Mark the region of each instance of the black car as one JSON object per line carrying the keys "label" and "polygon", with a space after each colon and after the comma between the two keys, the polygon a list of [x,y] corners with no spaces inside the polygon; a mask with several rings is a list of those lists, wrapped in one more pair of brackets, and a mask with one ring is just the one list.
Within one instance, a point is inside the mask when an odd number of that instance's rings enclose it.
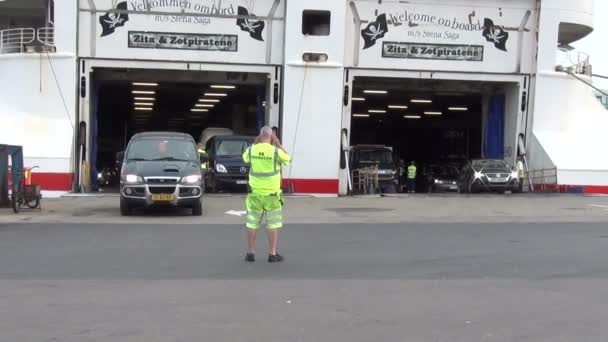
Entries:
{"label": "black car", "polygon": [[478,192],[492,192],[505,193],[506,191],[519,192],[519,180],[517,172],[510,167],[504,160],[497,160],[477,159],[469,162],[464,166],[461,175],[459,185],[459,189],[461,193]]}
{"label": "black car", "polygon": [[351,164],[351,170],[355,170],[378,165],[378,179],[380,187],[383,191],[387,191],[389,189],[396,191],[396,187],[399,183],[398,174],[398,169],[393,157],[393,152],[391,148],[383,145],[358,145],[350,148],[350,155],[349,159]]}
{"label": "black car", "polygon": [[226,189],[237,189],[246,190],[248,182],[249,166],[244,163],[242,156],[245,151],[254,143],[256,137],[250,136],[243,136],[233,135],[223,136],[217,135],[208,140],[206,146],[206,150],[209,161],[209,167],[204,176],[206,189],[210,192],[217,192]]}
{"label": "black car", "polygon": [[427,183],[429,191],[434,193],[445,192],[457,192],[459,183],[460,173],[456,167],[449,165],[432,165],[427,168]]}
{"label": "black car", "polygon": [[199,157],[194,139],[187,134],[167,132],[138,133],[130,141],[125,152],[120,154],[123,161],[122,165],[120,187],[120,209],[122,215],[131,215],[133,208],[142,208],[156,205],[191,208],[193,215],[198,216],[202,215],[202,195],[203,189],[200,163],[206,161],[206,157]]}

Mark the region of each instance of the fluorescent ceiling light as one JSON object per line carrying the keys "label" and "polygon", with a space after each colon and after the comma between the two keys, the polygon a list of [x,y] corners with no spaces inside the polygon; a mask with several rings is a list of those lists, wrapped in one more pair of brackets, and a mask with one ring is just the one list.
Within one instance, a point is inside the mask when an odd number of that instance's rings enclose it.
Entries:
{"label": "fluorescent ceiling light", "polygon": [[136,90],[133,90],[132,93],[135,94],[143,94],[154,95],[155,93],[155,91]]}
{"label": "fluorescent ceiling light", "polygon": [[157,87],[158,85],[158,83],[147,83],[139,82],[135,82],[131,84],[134,86],[142,86]]}
{"label": "fluorescent ceiling light", "polygon": [[365,100],[365,98],[355,97],[354,98],[353,96],[352,101],[359,102],[364,102]]}
{"label": "fluorescent ceiling light", "polygon": [[369,113],[373,113],[384,114],[388,111],[384,110],[368,110]]}
{"label": "fluorescent ceiling light", "polygon": [[212,108],[216,106],[213,104],[195,104],[195,107],[197,107]]}
{"label": "fluorescent ceiling light", "polygon": [[149,103],[139,102],[135,102],[134,105],[137,106],[154,106],[154,103]]}
{"label": "fluorescent ceiling light", "polygon": [[451,111],[468,111],[468,108],[466,107],[449,107],[448,109]]}
{"label": "fluorescent ceiling light", "polygon": [[229,85],[211,85],[210,87],[213,89],[235,89],[236,87],[237,86]]}
{"label": "fluorescent ceiling light", "polygon": [[412,99],[411,102],[414,103],[432,103],[432,100],[422,99]]}
{"label": "fluorescent ceiling light", "polygon": [[135,107],[134,109],[137,111],[151,111],[154,109],[150,107]]}
{"label": "fluorescent ceiling light", "polygon": [[389,105],[388,108],[391,109],[408,109],[408,106],[396,105]]}
{"label": "fluorescent ceiling light", "polygon": [[442,112],[436,111],[425,111],[424,114],[426,115],[430,115],[439,116],[443,114]]}
{"label": "fluorescent ceiling light", "polygon": [[353,114],[353,117],[364,118],[368,118],[371,116],[368,114]]}
{"label": "fluorescent ceiling light", "polygon": [[209,112],[209,110],[207,109],[200,109],[194,108],[190,110],[192,111],[190,112]]}
{"label": "fluorescent ceiling light", "polygon": [[199,99],[199,102],[210,103],[219,103],[220,101],[221,100],[213,99]]}
{"label": "fluorescent ceiling light", "polygon": [[389,92],[385,90],[364,90],[364,93],[369,94],[386,94]]}
{"label": "fluorescent ceiling light", "polygon": [[228,95],[225,93],[205,93],[204,96],[213,97],[225,97]]}
{"label": "fluorescent ceiling light", "polygon": [[137,101],[155,101],[155,98],[151,97],[135,97],[134,100]]}
{"label": "fluorescent ceiling light", "polygon": [[421,119],[421,116],[419,115],[405,115],[404,118],[407,119]]}

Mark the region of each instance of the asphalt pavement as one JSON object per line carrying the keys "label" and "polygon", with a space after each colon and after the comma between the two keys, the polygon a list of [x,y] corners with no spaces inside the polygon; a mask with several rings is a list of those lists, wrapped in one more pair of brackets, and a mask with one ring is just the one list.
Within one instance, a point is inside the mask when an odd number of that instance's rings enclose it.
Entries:
{"label": "asphalt pavement", "polygon": [[242,261],[246,239],[241,224],[154,224],[152,219],[148,224],[0,223],[0,341],[373,341],[608,341],[607,319],[608,273],[608,224],[604,223],[388,223],[289,224],[281,236],[280,251],[287,257],[283,264],[267,264],[265,237],[259,235],[258,262],[249,265]]}

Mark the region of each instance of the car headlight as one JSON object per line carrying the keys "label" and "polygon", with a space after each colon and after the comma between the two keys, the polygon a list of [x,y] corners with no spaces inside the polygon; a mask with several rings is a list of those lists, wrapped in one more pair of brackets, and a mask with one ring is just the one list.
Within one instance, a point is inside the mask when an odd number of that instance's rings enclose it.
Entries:
{"label": "car headlight", "polygon": [[514,179],[518,179],[519,177],[519,175],[517,171],[512,171],[511,174],[511,178]]}
{"label": "car headlight", "polygon": [[483,173],[481,172],[475,171],[474,175],[475,179],[481,179],[483,177]]}
{"label": "car headlight", "polygon": [[124,181],[127,183],[142,183],[143,181],[143,180],[140,176],[129,174],[124,177]]}
{"label": "car headlight", "polygon": [[228,172],[226,168],[223,164],[217,164],[216,167],[216,171],[219,173],[226,173]]}
{"label": "car headlight", "polygon": [[97,179],[100,180],[103,178],[103,173],[98,173],[98,175]]}
{"label": "car headlight", "polygon": [[441,180],[435,179],[435,184],[443,184],[443,181]]}
{"label": "car headlight", "polygon": [[191,175],[189,176],[183,177],[181,181],[182,183],[193,184],[199,183],[202,179],[202,176],[200,175]]}

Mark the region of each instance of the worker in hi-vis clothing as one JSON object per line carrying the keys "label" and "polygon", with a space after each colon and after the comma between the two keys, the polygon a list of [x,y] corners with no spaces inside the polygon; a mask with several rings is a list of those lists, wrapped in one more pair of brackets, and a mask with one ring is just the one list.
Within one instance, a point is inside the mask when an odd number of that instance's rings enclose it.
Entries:
{"label": "worker in hi-vis clothing", "polygon": [[[202,143],[199,143],[197,147],[198,147],[198,150],[199,156],[205,156],[206,154],[205,146],[202,145]],[[206,163],[201,163],[201,170],[202,172],[206,171],[208,162],[204,162]]]}
{"label": "worker in hi-vis clothing", "polygon": [[519,184],[519,190],[522,191],[523,191],[523,187],[525,175],[525,171],[524,164],[522,160],[518,158],[518,160],[516,164],[516,169],[518,174]]}
{"label": "worker in hi-vis clothing", "polygon": [[407,169],[408,189],[408,193],[415,193],[416,191],[416,184],[417,168],[414,161],[412,161],[410,165]]}
{"label": "worker in hi-vis clothing", "polygon": [[245,260],[249,262],[255,262],[255,247],[257,231],[261,228],[265,219],[268,231],[269,253],[268,262],[283,262],[283,257],[277,253],[278,232],[283,226],[283,197],[281,187],[281,165],[288,165],[291,159],[270,127],[263,127],[255,143],[244,152],[243,157],[245,163],[250,164],[249,183],[249,193],[246,200],[247,216],[247,226],[248,249]]}

